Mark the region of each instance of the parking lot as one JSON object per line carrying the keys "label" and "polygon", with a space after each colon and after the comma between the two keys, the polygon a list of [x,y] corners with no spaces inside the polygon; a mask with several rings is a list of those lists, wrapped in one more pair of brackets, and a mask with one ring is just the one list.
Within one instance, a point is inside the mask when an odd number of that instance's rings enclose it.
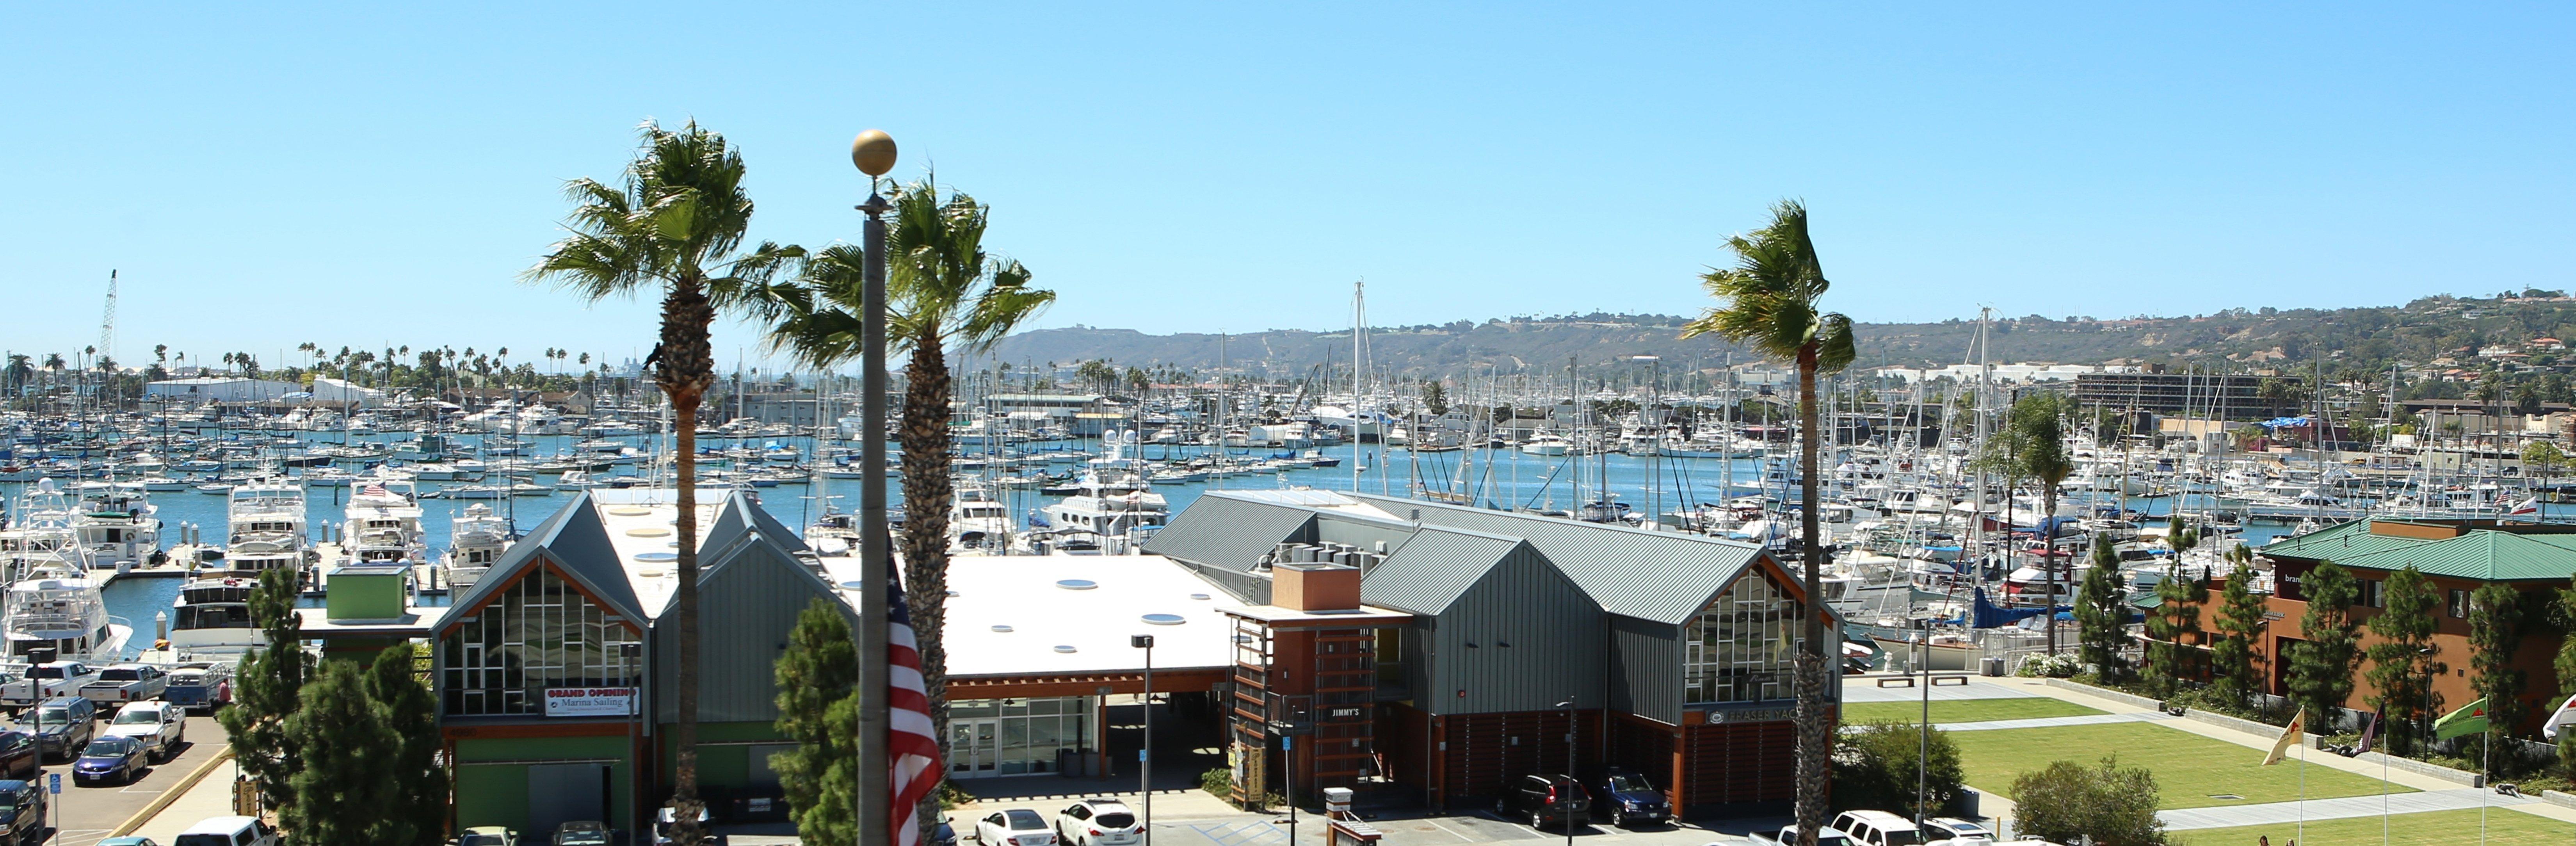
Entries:
{"label": "parking lot", "polygon": [[185,747],[171,760],[149,768],[132,785],[74,785],[68,763],[50,763],[45,766],[47,776],[62,775],[62,794],[50,797],[55,822],[54,841],[62,846],[92,846],[213,757],[226,746],[226,734],[216,720],[206,716],[190,716],[187,721]]}

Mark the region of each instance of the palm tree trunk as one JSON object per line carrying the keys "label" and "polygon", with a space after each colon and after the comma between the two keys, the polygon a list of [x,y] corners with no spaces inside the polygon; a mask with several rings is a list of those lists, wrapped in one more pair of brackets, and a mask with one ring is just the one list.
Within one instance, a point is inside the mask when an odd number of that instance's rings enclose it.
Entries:
{"label": "palm tree trunk", "polygon": [[664,302],[660,382],[673,403],[675,431],[677,582],[675,614],[678,622],[675,689],[677,718],[673,741],[675,748],[674,843],[694,846],[703,836],[698,827],[697,755],[699,647],[698,534],[695,487],[696,478],[695,439],[699,409],[714,372],[709,336],[714,310],[702,286],[693,279],[674,284]]}
{"label": "palm tree trunk", "polygon": [[[934,330],[915,338],[906,371],[906,388],[899,429],[906,517],[901,539],[907,600],[934,728],[945,758],[949,737],[949,711],[945,696],[945,655],[943,639],[948,555],[949,510],[954,494],[951,472],[949,422],[952,385],[940,338]],[[925,798],[916,816],[925,842],[932,842],[940,815],[936,792]]]}
{"label": "palm tree trunk", "polygon": [[1818,352],[1815,341],[1802,346],[1798,355],[1800,432],[1801,552],[1806,610],[1803,635],[1805,644],[1798,657],[1796,686],[1797,734],[1795,820],[1803,846],[1814,846],[1827,809],[1831,733],[1824,694],[1825,672],[1826,602],[1821,595],[1820,572],[1823,554],[1819,536],[1818,470],[1819,452],[1819,425],[1816,395]]}

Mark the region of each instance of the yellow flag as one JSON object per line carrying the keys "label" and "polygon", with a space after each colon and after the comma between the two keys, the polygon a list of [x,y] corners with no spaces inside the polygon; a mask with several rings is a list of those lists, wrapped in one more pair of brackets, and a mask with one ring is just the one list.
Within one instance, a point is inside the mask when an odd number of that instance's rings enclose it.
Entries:
{"label": "yellow flag", "polygon": [[2301,741],[2301,736],[2304,732],[2305,711],[2303,707],[2289,723],[2262,762],[2263,766],[2273,765],[2283,759],[2287,751],[2292,745]]}

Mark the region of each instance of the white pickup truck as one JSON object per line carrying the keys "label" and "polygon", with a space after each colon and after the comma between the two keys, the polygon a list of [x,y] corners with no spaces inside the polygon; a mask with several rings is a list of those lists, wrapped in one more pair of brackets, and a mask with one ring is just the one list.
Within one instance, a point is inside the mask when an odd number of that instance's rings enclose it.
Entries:
{"label": "white pickup truck", "polygon": [[160,668],[145,664],[120,664],[101,669],[95,679],[79,688],[81,696],[97,703],[119,703],[148,701],[160,697],[169,682],[168,676]]}
{"label": "white pickup truck", "polygon": [[24,677],[0,686],[0,706],[23,708],[58,697],[79,696],[82,687],[97,679],[98,671],[81,662],[59,661],[29,667]]}

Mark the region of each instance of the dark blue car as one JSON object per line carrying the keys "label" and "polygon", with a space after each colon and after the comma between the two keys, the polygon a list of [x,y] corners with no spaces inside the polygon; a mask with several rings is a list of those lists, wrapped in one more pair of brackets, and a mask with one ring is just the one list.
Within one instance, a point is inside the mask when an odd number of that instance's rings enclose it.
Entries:
{"label": "dark blue car", "polygon": [[1659,824],[1671,822],[1673,815],[1665,794],[1653,786],[1643,775],[1631,770],[1612,768],[1593,786],[1600,798],[1594,804],[1595,818],[1606,818],[1614,827],[1627,827],[1642,824]]}
{"label": "dark blue car", "polygon": [[129,784],[139,777],[146,764],[147,745],[128,737],[111,736],[95,739],[85,747],[74,766],[73,776],[76,784],[108,783]]}
{"label": "dark blue car", "polygon": [[33,781],[13,780],[0,780],[0,843],[15,844],[40,844],[48,836],[44,826],[46,794]]}

